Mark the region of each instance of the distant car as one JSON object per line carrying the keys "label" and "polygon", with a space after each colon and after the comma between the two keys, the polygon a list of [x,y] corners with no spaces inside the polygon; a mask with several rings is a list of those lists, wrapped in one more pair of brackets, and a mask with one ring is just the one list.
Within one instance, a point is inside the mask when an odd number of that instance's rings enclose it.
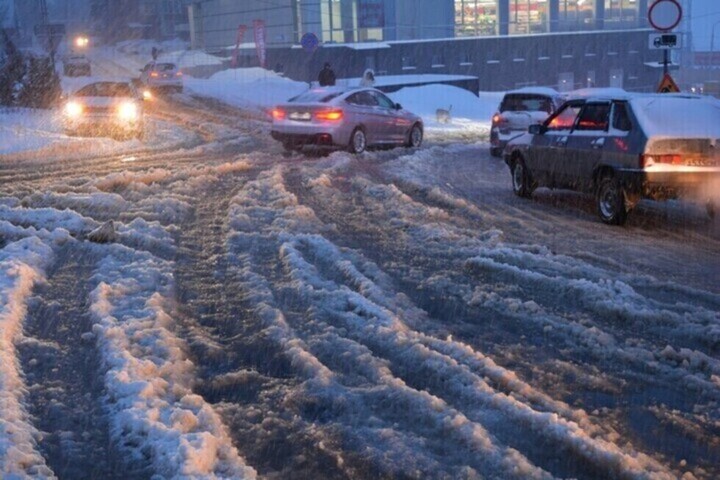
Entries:
{"label": "distant car", "polygon": [[424,131],[423,122],[419,117],[403,109],[401,105],[394,102],[382,92],[372,88],[355,88],[327,87],[312,89],[273,109],[272,137],[282,143],[286,150],[299,150],[308,145],[325,148],[346,149],[353,153],[361,153],[371,146],[391,146],[400,145],[417,148],[422,144]]}
{"label": "distant car", "polygon": [[530,125],[528,133],[510,141],[504,153],[504,158],[511,171],[513,190],[520,197],[529,197],[536,187],[566,188],[595,194],[597,211],[602,221],[608,224],[622,225],[629,211],[643,198],[661,200],[689,195],[707,200],[708,215],[714,216],[715,207],[713,187],[720,183],[720,102],[706,97],[677,94],[626,94],[571,99],[541,125]]}
{"label": "distant car", "polygon": [[71,135],[85,133],[92,135],[106,134],[126,136],[130,135],[139,138],[143,137],[145,128],[143,102],[136,89],[128,82],[116,82],[104,81],[92,83],[83,87],[68,98],[63,107],[63,119],[66,132]]}
{"label": "distant car", "polygon": [[560,106],[564,100],[560,93],[550,88],[538,87],[529,87],[507,92],[492,119],[490,141],[491,145],[490,154],[499,158],[508,141],[513,138],[525,133],[531,124],[540,124]]}
{"label": "distant car", "polygon": [[68,77],[87,76],[92,76],[92,71],[91,64],[88,58],[84,55],[72,54],[74,55],[69,55],[63,58],[63,74]]}
{"label": "distant car", "polygon": [[147,64],[141,71],[140,81],[142,85],[153,90],[166,90],[179,92],[183,92],[183,75],[176,64],[172,63],[152,62]]}

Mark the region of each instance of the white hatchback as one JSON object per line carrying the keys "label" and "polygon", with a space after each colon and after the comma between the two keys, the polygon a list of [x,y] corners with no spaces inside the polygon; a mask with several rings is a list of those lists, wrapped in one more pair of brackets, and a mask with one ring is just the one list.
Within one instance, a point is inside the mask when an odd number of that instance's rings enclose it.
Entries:
{"label": "white hatchback", "polygon": [[151,62],[141,69],[140,82],[146,87],[157,90],[170,90],[178,92],[183,92],[183,84],[182,73],[178,68],[176,64],[171,63]]}

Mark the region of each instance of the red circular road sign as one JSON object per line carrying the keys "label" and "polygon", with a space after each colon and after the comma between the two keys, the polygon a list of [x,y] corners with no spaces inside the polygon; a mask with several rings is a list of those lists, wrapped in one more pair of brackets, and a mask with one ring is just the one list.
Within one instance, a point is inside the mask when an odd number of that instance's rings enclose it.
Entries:
{"label": "red circular road sign", "polygon": [[658,0],[650,7],[648,15],[649,21],[653,28],[660,31],[668,31],[674,29],[680,22],[682,18],[682,8],[677,0]]}

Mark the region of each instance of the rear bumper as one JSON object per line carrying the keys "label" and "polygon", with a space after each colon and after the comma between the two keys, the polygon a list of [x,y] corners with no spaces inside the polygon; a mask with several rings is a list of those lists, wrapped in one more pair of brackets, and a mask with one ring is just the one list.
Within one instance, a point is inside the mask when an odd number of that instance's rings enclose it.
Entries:
{"label": "rear bumper", "polygon": [[490,134],[490,142],[493,148],[501,150],[506,146],[509,141],[523,134],[527,131],[526,129],[520,130],[504,129],[500,129],[499,127],[492,127]]}
{"label": "rear bumper", "polygon": [[288,133],[276,131],[272,131],[271,134],[272,138],[282,143],[300,147],[302,146],[335,147],[339,146],[334,141],[332,134],[328,133],[301,134],[297,133]]}
{"label": "rear bumper", "polygon": [[720,185],[720,167],[688,167],[687,169],[659,170],[644,170],[634,169],[622,170],[618,172],[623,187],[632,192],[640,194],[644,197],[656,199],[674,198],[678,196],[690,193],[701,193],[715,185]]}

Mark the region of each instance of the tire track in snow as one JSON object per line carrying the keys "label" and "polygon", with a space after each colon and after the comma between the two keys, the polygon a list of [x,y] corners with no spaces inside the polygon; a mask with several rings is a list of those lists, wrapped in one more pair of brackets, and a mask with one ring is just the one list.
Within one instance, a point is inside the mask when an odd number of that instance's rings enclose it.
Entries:
{"label": "tire track in snow", "polygon": [[[409,215],[405,221],[402,216],[409,214],[397,209],[392,202],[397,195],[382,193],[382,188],[356,179],[352,181],[349,188],[342,186],[343,181],[318,173],[319,177],[291,180],[294,191],[302,193],[302,198],[320,212],[326,222],[335,222],[351,245],[355,245],[373,256],[383,251],[382,259],[393,253],[398,255],[391,265],[415,265],[423,270],[434,264],[442,271],[452,267],[453,261],[446,252],[448,247],[457,244],[460,251],[466,250],[470,255],[474,249],[485,249],[488,242],[466,241],[462,239],[469,234],[454,227],[437,239],[431,236],[429,240],[425,237],[420,222],[436,221],[438,215],[428,208],[425,213],[415,213],[417,220]],[[701,360],[699,364],[700,370],[707,380],[696,383],[693,376],[697,370],[661,365],[659,371],[663,372],[663,383],[676,390],[678,379],[682,379],[690,373],[688,380],[691,387],[716,388],[709,380],[713,373],[712,360]],[[669,353],[664,353],[666,344],[661,344],[655,351],[656,357],[647,362],[647,353],[641,349],[623,348],[622,344],[609,349],[598,343],[598,358],[604,360],[609,352],[615,351],[619,366],[633,356],[640,354],[638,367],[641,372]],[[579,335],[583,346],[582,336],[602,338],[603,332],[587,328],[580,323],[566,330],[566,334]],[[517,319],[522,320],[524,314],[528,319],[537,317],[537,310],[522,310],[517,311]],[[511,304],[505,305],[501,303],[493,306],[501,316],[511,313]],[[390,225],[394,227],[388,231],[363,230],[378,224]],[[448,296],[441,290],[435,296],[433,303],[443,304],[443,298]],[[455,288],[455,292],[450,291],[450,296],[461,295],[472,288]],[[567,324],[568,319],[556,318],[555,323]],[[651,383],[655,380],[643,374],[643,379]],[[349,198],[345,199],[335,188],[339,188]],[[347,208],[342,204],[347,201],[352,206]],[[514,305],[522,307],[522,299]],[[421,206],[413,211],[423,212]],[[457,264],[458,269],[462,272],[462,264]],[[382,205],[372,205],[375,200]],[[383,216],[373,213],[383,211]],[[468,282],[461,278],[461,285]],[[352,185],[353,181],[358,185],[355,189]],[[546,266],[553,265],[550,260]],[[328,211],[327,205],[333,205]],[[698,357],[691,355],[689,359]]]}
{"label": "tire track in snow", "polygon": [[23,380],[16,349],[16,343],[22,335],[23,324],[26,318],[29,298],[35,285],[45,280],[43,270],[49,267],[53,259],[52,249],[37,237],[29,237],[10,243],[0,251],[0,473],[7,476],[20,478],[32,476],[40,478],[55,478],[38,449],[36,440],[39,435],[29,416],[24,404],[24,398],[27,388]]}
{"label": "tire track in snow", "polygon": [[129,475],[135,478],[150,478],[148,471],[123,469],[121,459],[110,445],[107,417],[102,409],[103,388],[99,368],[99,354],[92,343],[92,322],[86,308],[89,287],[86,283],[95,261],[93,250],[84,248],[79,242],[70,241],[56,250],[57,261],[48,274],[47,283],[39,288],[28,314],[25,330],[27,338],[19,347],[29,392],[27,396],[28,410],[34,418],[36,427],[45,433],[39,445],[49,465],[60,478],[78,478],[83,477],[119,479]]}

